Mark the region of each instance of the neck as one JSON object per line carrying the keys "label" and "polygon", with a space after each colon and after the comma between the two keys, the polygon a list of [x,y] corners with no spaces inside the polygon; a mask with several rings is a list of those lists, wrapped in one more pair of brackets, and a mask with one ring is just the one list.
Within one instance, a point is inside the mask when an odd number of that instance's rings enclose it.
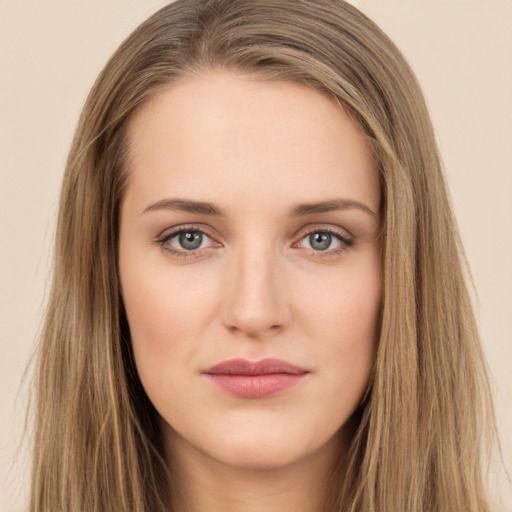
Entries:
{"label": "neck", "polygon": [[300,510],[302,512],[324,512],[327,501],[333,499],[329,492],[330,484],[336,469],[341,463],[341,456],[347,446],[340,434],[329,441],[321,450],[285,466],[279,467],[235,467],[224,464],[195,449],[180,437],[170,436],[166,441],[166,451],[173,456],[168,458],[173,479],[173,487],[179,491],[179,498],[172,499],[173,506],[172,510],[178,512],[247,512],[288,512]]}

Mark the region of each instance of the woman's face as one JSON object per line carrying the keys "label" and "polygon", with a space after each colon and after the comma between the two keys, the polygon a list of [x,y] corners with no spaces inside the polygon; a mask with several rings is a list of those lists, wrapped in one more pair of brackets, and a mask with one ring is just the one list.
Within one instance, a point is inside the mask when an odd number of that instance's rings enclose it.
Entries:
{"label": "woman's face", "polygon": [[357,126],[337,104],[312,88],[289,82],[265,82],[219,71],[183,79],[154,97],[135,114],[129,125],[129,179],[122,207],[119,258],[122,289],[138,373],[145,390],[160,415],[167,446],[177,453],[195,453],[229,466],[275,468],[333,451],[343,436],[342,427],[357,407],[367,385],[375,355],[381,289],[379,233],[379,188],[377,172],[367,144]]}

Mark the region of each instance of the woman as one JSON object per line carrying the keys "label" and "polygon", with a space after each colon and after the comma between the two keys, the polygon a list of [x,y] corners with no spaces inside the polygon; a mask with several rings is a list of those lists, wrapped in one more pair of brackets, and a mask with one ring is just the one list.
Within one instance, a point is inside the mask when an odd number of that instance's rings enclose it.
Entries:
{"label": "woman", "polygon": [[464,278],[459,240],[447,196],[433,132],[419,86],[399,51],[373,23],[348,4],[331,1],[177,1],[152,16],[125,41],[101,73],[86,103],[69,156],[61,199],[53,286],[41,341],[31,510],[372,510],[489,511],[483,480],[480,444],[486,437],[492,410],[478,337]]}

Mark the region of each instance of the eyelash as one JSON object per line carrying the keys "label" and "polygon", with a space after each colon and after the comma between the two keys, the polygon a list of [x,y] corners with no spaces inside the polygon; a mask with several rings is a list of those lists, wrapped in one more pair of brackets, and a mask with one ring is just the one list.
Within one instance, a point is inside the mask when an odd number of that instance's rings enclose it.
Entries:
{"label": "eyelash", "polygon": [[[165,245],[171,239],[182,233],[189,232],[194,232],[202,234],[211,239],[214,239],[204,231],[193,225],[186,225],[165,234],[157,238],[156,241],[161,247],[165,251],[175,257],[186,259],[192,257],[199,257],[199,253],[202,249],[190,250],[179,250],[171,248]],[[303,233],[298,242],[315,233],[325,233],[331,235],[343,245],[336,249],[322,251],[318,250],[310,249],[317,257],[324,258],[330,258],[335,257],[354,245],[354,239],[342,234],[335,230],[328,228],[316,228]]]}

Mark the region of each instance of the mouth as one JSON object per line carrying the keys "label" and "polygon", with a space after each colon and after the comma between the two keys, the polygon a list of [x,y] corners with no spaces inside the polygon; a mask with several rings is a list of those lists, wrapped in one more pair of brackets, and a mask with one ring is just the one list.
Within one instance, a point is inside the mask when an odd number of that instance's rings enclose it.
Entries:
{"label": "mouth", "polygon": [[250,398],[255,399],[268,397],[284,391],[299,384],[311,371],[278,359],[269,358],[257,362],[253,362],[243,359],[234,359],[222,362],[202,372],[210,380],[221,389],[229,394],[242,398]]}

